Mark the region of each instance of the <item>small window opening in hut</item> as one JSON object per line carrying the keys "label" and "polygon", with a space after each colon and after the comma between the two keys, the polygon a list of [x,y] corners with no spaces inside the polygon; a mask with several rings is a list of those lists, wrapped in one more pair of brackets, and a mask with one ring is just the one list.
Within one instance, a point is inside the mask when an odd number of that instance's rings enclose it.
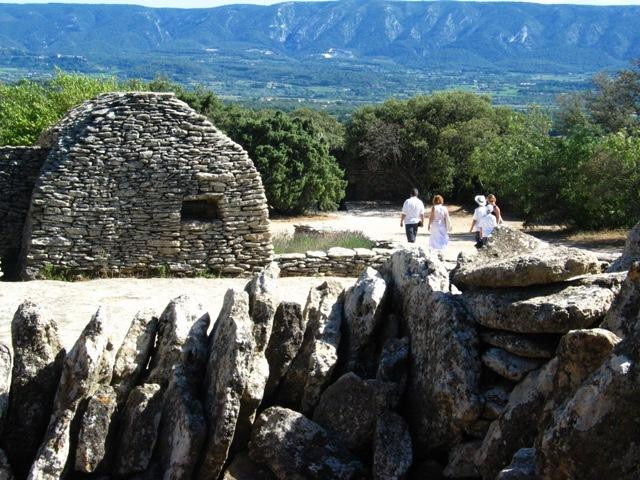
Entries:
{"label": "small window opening in hut", "polygon": [[181,211],[181,221],[186,222],[193,221],[212,222],[220,219],[220,215],[218,203],[216,200],[206,199],[208,200],[187,200],[183,201]]}

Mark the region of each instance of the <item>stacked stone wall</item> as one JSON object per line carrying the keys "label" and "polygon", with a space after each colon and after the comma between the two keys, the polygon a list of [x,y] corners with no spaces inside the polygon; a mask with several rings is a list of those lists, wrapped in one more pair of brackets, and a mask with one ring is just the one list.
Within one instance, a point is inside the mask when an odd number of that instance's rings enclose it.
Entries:
{"label": "stacked stone wall", "polygon": [[[174,275],[193,275],[203,271],[236,274],[261,270],[273,257],[266,200],[260,176],[245,151],[174,95],[142,92],[104,94],[72,111],[64,120],[44,135],[41,144],[51,148],[34,189],[23,249],[22,270],[24,278],[35,278],[49,266],[72,273],[94,273],[129,274],[137,271],[164,270]],[[216,218],[188,219],[183,215],[184,202],[196,201],[215,206]]]}
{"label": "stacked stone wall", "polygon": [[1,147],[0,152],[0,260],[6,273],[12,273],[19,253],[25,220],[29,206],[32,191],[47,152],[39,147]]}
{"label": "stacked stone wall", "polygon": [[368,267],[379,268],[388,260],[394,249],[380,248],[369,249],[363,248],[352,249],[337,247],[324,251],[308,251],[304,253],[292,253],[276,255],[274,259],[280,268],[280,275],[284,277],[291,276],[322,276],[357,277]]}

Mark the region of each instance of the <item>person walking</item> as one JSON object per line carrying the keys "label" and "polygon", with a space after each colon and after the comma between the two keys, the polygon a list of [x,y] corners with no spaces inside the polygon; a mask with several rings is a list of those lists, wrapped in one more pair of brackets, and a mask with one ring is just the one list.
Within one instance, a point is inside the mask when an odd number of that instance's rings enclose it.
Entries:
{"label": "person walking", "polygon": [[406,200],[403,205],[400,223],[401,228],[404,224],[407,240],[411,243],[415,243],[418,230],[418,227],[423,225],[424,221],[424,204],[418,197],[418,192],[417,188],[413,188],[411,192],[411,196]]}
{"label": "person walking", "polygon": [[429,218],[428,227],[430,234],[429,245],[432,250],[441,251],[445,250],[449,242],[449,237],[448,232],[451,231],[451,224],[448,211],[444,204],[444,198],[440,195],[435,195],[433,199],[433,206],[432,206]]}
{"label": "person walking", "polygon": [[487,203],[493,208],[493,214],[494,214],[496,218],[497,224],[499,224],[503,223],[503,221],[500,208],[497,206],[496,202],[496,198],[494,194],[489,194],[486,198]]}
{"label": "person walking", "polygon": [[487,214],[486,203],[487,205],[486,199],[484,195],[478,195],[473,198],[478,206],[474,211],[470,232],[476,232],[476,246],[481,245],[482,236],[480,228],[480,222],[483,217]]}

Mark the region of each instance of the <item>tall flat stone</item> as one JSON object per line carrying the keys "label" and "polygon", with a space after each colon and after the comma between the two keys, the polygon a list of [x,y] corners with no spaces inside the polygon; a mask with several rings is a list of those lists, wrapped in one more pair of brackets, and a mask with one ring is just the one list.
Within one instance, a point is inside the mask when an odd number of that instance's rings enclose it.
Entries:
{"label": "tall flat stone", "polygon": [[374,335],[377,331],[383,316],[384,301],[386,293],[386,283],[383,277],[371,267],[367,267],[357,280],[355,285],[345,292],[344,306],[345,336],[343,340],[345,343],[346,371],[352,371],[361,376],[370,377],[375,373],[375,354],[376,347]]}
{"label": "tall flat stone", "polygon": [[234,435],[242,400],[251,372],[254,347],[253,324],[249,315],[249,297],[246,292],[231,289],[226,292],[223,306],[213,330],[210,345],[210,352],[205,379],[205,398],[204,413],[208,427],[208,431],[201,462],[196,476],[198,480],[216,480],[225,464]]}
{"label": "tall flat stone", "polygon": [[552,245],[505,226],[498,226],[494,231],[486,246],[474,254],[460,257],[457,265],[452,274],[452,282],[459,287],[483,287],[489,285],[495,288],[531,286],[560,282],[576,276],[592,273],[600,273],[600,264],[596,255],[584,250]]}
{"label": "tall flat stone", "polygon": [[342,287],[339,283],[331,281],[311,289],[307,301],[303,314],[307,324],[303,342],[283,381],[280,391],[279,404],[299,409],[303,412],[309,412],[313,410],[329,380],[338,360],[338,349],[341,336],[341,328],[343,317]]}
{"label": "tall flat stone", "polygon": [[302,309],[299,304],[292,302],[282,302],[278,307],[275,314],[272,332],[265,354],[269,365],[269,378],[265,387],[265,398],[268,399],[273,397],[279,385],[281,380],[288,370],[293,360],[297,354],[302,343],[306,324],[302,313]]}
{"label": "tall flat stone", "polygon": [[342,376],[324,391],[314,412],[313,420],[321,426],[334,433],[347,448],[354,452],[362,452],[367,450],[373,438],[377,419],[382,413],[395,407],[395,385],[375,380],[364,380],[351,372]]}
{"label": "tall flat stone", "polygon": [[133,389],[129,395],[124,407],[121,420],[120,438],[118,442],[118,451],[115,462],[114,473],[122,476],[145,471],[149,467],[153,452],[157,441],[163,406],[163,393],[159,384],[144,384]]}
{"label": "tall flat stone", "polygon": [[112,385],[118,397],[118,404],[122,405],[126,400],[131,389],[136,385],[147,366],[153,349],[158,328],[158,319],[149,309],[136,314],[122,343],[116,355],[112,379]]}
{"label": "tall flat stone", "polygon": [[0,342],[0,436],[2,433],[5,419],[8,408],[9,398],[9,392],[11,384],[12,364],[12,359],[11,352],[8,346]]}
{"label": "tall flat stone", "polygon": [[149,367],[150,372],[145,381],[149,383],[157,383],[163,386],[167,385],[171,377],[171,372],[175,365],[184,365],[193,370],[201,370],[207,357],[206,342],[202,341],[203,334],[206,338],[206,331],[209,324],[209,316],[199,302],[187,296],[180,296],[170,302],[160,317],[156,345],[156,350],[151,360]]}
{"label": "tall flat stone", "polygon": [[75,457],[75,471],[89,473],[104,469],[110,465],[111,461],[108,450],[113,439],[113,434],[110,429],[117,404],[115,390],[110,386],[100,386],[94,394],[90,396],[81,421]]}
{"label": "tall flat stone", "polygon": [[99,309],[88,324],[72,348],[65,357],[60,380],[54,402],[54,410],[46,432],[28,476],[28,480],[59,480],[67,464],[71,446],[70,430],[72,422],[81,401],[94,394],[100,385],[104,385],[110,383],[115,352],[110,337],[110,322],[103,310]]}
{"label": "tall flat stone", "polygon": [[407,383],[410,357],[409,356],[409,348],[410,342],[408,337],[390,339],[385,343],[381,352],[376,375],[376,379],[385,382],[391,382],[397,385],[397,389],[400,396],[404,393]]}
{"label": "tall flat stone", "polygon": [[413,449],[408,427],[401,416],[391,411],[387,411],[380,415],[377,419],[373,442],[373,460],[372,475],[374,480],[399,480],[405,478],[413,460]]}
{"label": "tall flat stone", "polygon": [[43,308],[30,302],[24,302],[15,313],[11,326],[14,357],[8,411],[3,434],[6,452],[13,469],[18,478],[25,477],[36,455],[38,448],[47,428],[52,411],[55,394],[60,377],[65,352],[62,348],[55,322]]}
{"label": "tall flat stone", "polygon": [[163,479],[170,480],[186,480],[192,478],[207,434],[207,427],[202,404],[199,398],[199,383],[200,377],[196,377],[188,368],[179,364],[172,372],[172,377],[164,397],[164,403],[158,444],[159,456],[159,462],[163,471]]}
{"label": "tall flat stone", "polygon": [[249,453],[254,461],[267,465],[279,480],[353,480],[366,478],[366,471],[363,464],[356,458],[327,431],[298,412],[279,407],[271,407],[263,412],[257,420],[253,430]]}
{"label": "tall flat stone", "polygon": [[246,449],[258,407],[262,401],[267,381],[270,373],[269,366],[265,353],[272,331],[275,313],[278,305],[278,295],[277,282],[280,270],[276,263],[270,263],[264,271],[257,275],[246,285],[245,290],[249,297],[249,313],[253,326],[252,330],[254,340],[249,377],[242,398],[234,435],[233,446],[236,451]]}

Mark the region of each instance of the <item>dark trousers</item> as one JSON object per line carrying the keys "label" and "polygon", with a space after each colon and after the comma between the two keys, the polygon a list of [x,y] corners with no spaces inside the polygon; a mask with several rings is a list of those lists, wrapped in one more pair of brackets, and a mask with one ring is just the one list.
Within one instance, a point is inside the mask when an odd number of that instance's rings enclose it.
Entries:
{"label": "dark trousers", "polygon": [[405,224],[406,235],[407,237],[408,242],[413,243],[415,243],[419,225],[417,224]]}

